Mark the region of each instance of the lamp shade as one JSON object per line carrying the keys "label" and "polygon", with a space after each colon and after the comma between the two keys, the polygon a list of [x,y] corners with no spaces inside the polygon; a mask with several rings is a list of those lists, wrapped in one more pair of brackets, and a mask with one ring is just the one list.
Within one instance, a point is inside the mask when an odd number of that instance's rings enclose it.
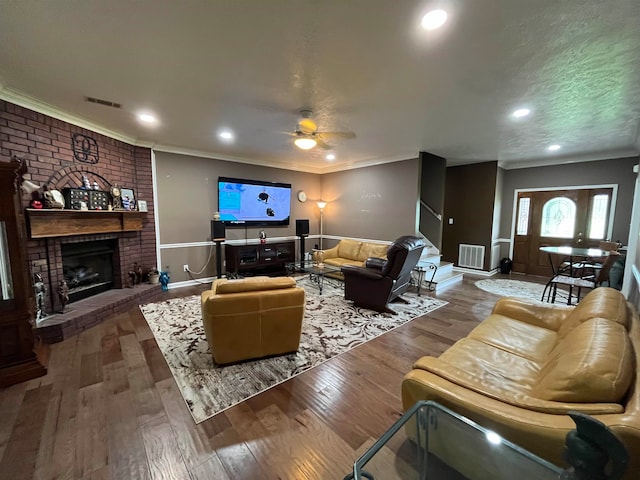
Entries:
{"label": "lamp shade", "polygon": [[317,201],[316,203],[320,210],[324,209],[326,207],[327,203],[328,202],[322,201]]}
{"label": "lamp shade", "polygon": [[315,139],[308,137],[301,137],[295,139],[294,144],[299,148],[304,150],[308,150],[313,148],[315,147],[317,143]]}

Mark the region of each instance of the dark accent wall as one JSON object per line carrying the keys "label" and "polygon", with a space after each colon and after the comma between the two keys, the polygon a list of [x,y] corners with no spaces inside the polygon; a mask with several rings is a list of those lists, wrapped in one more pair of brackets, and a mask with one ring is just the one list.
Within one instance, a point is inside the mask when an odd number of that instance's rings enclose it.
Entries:
{"label": "dark accent wall", "polygon": [[[420,152],[421,181],[420,186],[420,211],[419,230],[436,248],[441,249],[442,245],[442,238],[443,218],[445,191],[446,165],[446,159],[426,152]],[[439,219],[436,215],[440,215]]]}
{"label": "dark accent wall", "polygon": [[[157,265],[155,246],[155,233],[151,152],[149,148],[137,147],[5,101],[0,100],[0,154],[6,161],[14,155],[25,160],[29,173],[24,177],[39,185],[45,185],[54,176],[53,182],[59,181],[61,171],[83,171],[94,173],[112,184],[133,188],[138,199],[147,200],[148,212],[143,218],[143,231],[104,235],[78,235],[28,241],[27,250],[32,274],[40,273],[49,291],[47,311],[58,308],[57,297],[54,293],[59,280],[63,278],[61,252],[61,243],[117,238],[119,245],[114,267],[115,284],[119,287],[125,286],[128,280],[127,274],[135,262],[148,267]],[[72,148],[72,136],[75,132],[95,139],[98,147],[99,162],[94,164],[80,162],[74,159]],[[23,193],[22,201],[25,208],[29,206],[30,196]],[[57,187],[55,183],[51,187]]]}
{"label": "dark accent wall", "polygon": [[511,236],[514,195],[516,189],[539,188],[612,184],[618,184],[618,192],[612,239],[626,243],[629,237],[629,229],[635,186],[636,175],[633,171],[633,166],[638,163],[638,157],[593,161],[541,167],[508,170],[504,170],[503,201],[503,209],[500,226],[500,236],[506,238]]}
{"label": "dark accent wall", "polygon": [[[459,244],[481,245],[485,246],[484,270],[491,269],[489,265],[491,253],[494,207],[494,202],[496,195],[497,173],[497,161],[466,165],[447,168],[446,176],[445,199],[443,224],[443,236],[442,259],[457,265]],[[453,224],[449,225],[449,218],[453,218]]]}

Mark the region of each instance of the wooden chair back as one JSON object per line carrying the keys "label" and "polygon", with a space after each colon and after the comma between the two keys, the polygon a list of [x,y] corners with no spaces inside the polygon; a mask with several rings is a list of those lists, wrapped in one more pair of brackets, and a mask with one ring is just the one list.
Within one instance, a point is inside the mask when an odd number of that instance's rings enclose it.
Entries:
{"label": "wooden chair back", "polygon": [[596,280],[595,279],[596,286],[601,284],[604,282],[609,280],[609,273],[613,264],[614,264],[618,257],[619,257],[620,253],[614,250],[610,251],[609,250],[609,254],[605,259],[602,265],[602,267],[599,271]]}
{"label": "wooden chair back", "polygon": [[600,241],[599,243],[599,247],[601,250],[612,251],[618,251],[621,245],[617,242],[607,241]]}

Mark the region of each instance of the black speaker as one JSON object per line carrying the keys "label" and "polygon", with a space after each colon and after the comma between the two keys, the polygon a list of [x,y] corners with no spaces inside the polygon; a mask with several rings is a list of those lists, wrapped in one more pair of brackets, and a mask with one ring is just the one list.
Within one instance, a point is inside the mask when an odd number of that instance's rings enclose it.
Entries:
{"label": "black speaker", "polygon": [[304,236],[309,235],[309,220],[307,219],[297,219],[296,222],[296,235],[299,236]]}
{"label": "black speaker", "polygon": [[211,220],[211,235],[212,241],[224,241],[225,239],[226,232],[224,223],[221,221]]}

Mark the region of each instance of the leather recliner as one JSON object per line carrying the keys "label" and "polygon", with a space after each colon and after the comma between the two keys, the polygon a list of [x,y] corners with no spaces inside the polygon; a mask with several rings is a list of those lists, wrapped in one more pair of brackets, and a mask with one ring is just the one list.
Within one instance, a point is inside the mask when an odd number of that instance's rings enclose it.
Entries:
{"label": "leather recliner", "polygon": [[381,312],[396,313],[389,308],[388,304],[395,299],[401,299],[400,295],[408,289],[412,272],[420,258],[425,244],[422,238],[414,236],[402,236],[395,240],[387,251],[387,259],[373,258],[368,258],[365,263],[365,267],[359,267],[351,265],[344,265],[341,269],[344,276],[345,288],[345,299],[353,301],[356,306],[372,309]]}

